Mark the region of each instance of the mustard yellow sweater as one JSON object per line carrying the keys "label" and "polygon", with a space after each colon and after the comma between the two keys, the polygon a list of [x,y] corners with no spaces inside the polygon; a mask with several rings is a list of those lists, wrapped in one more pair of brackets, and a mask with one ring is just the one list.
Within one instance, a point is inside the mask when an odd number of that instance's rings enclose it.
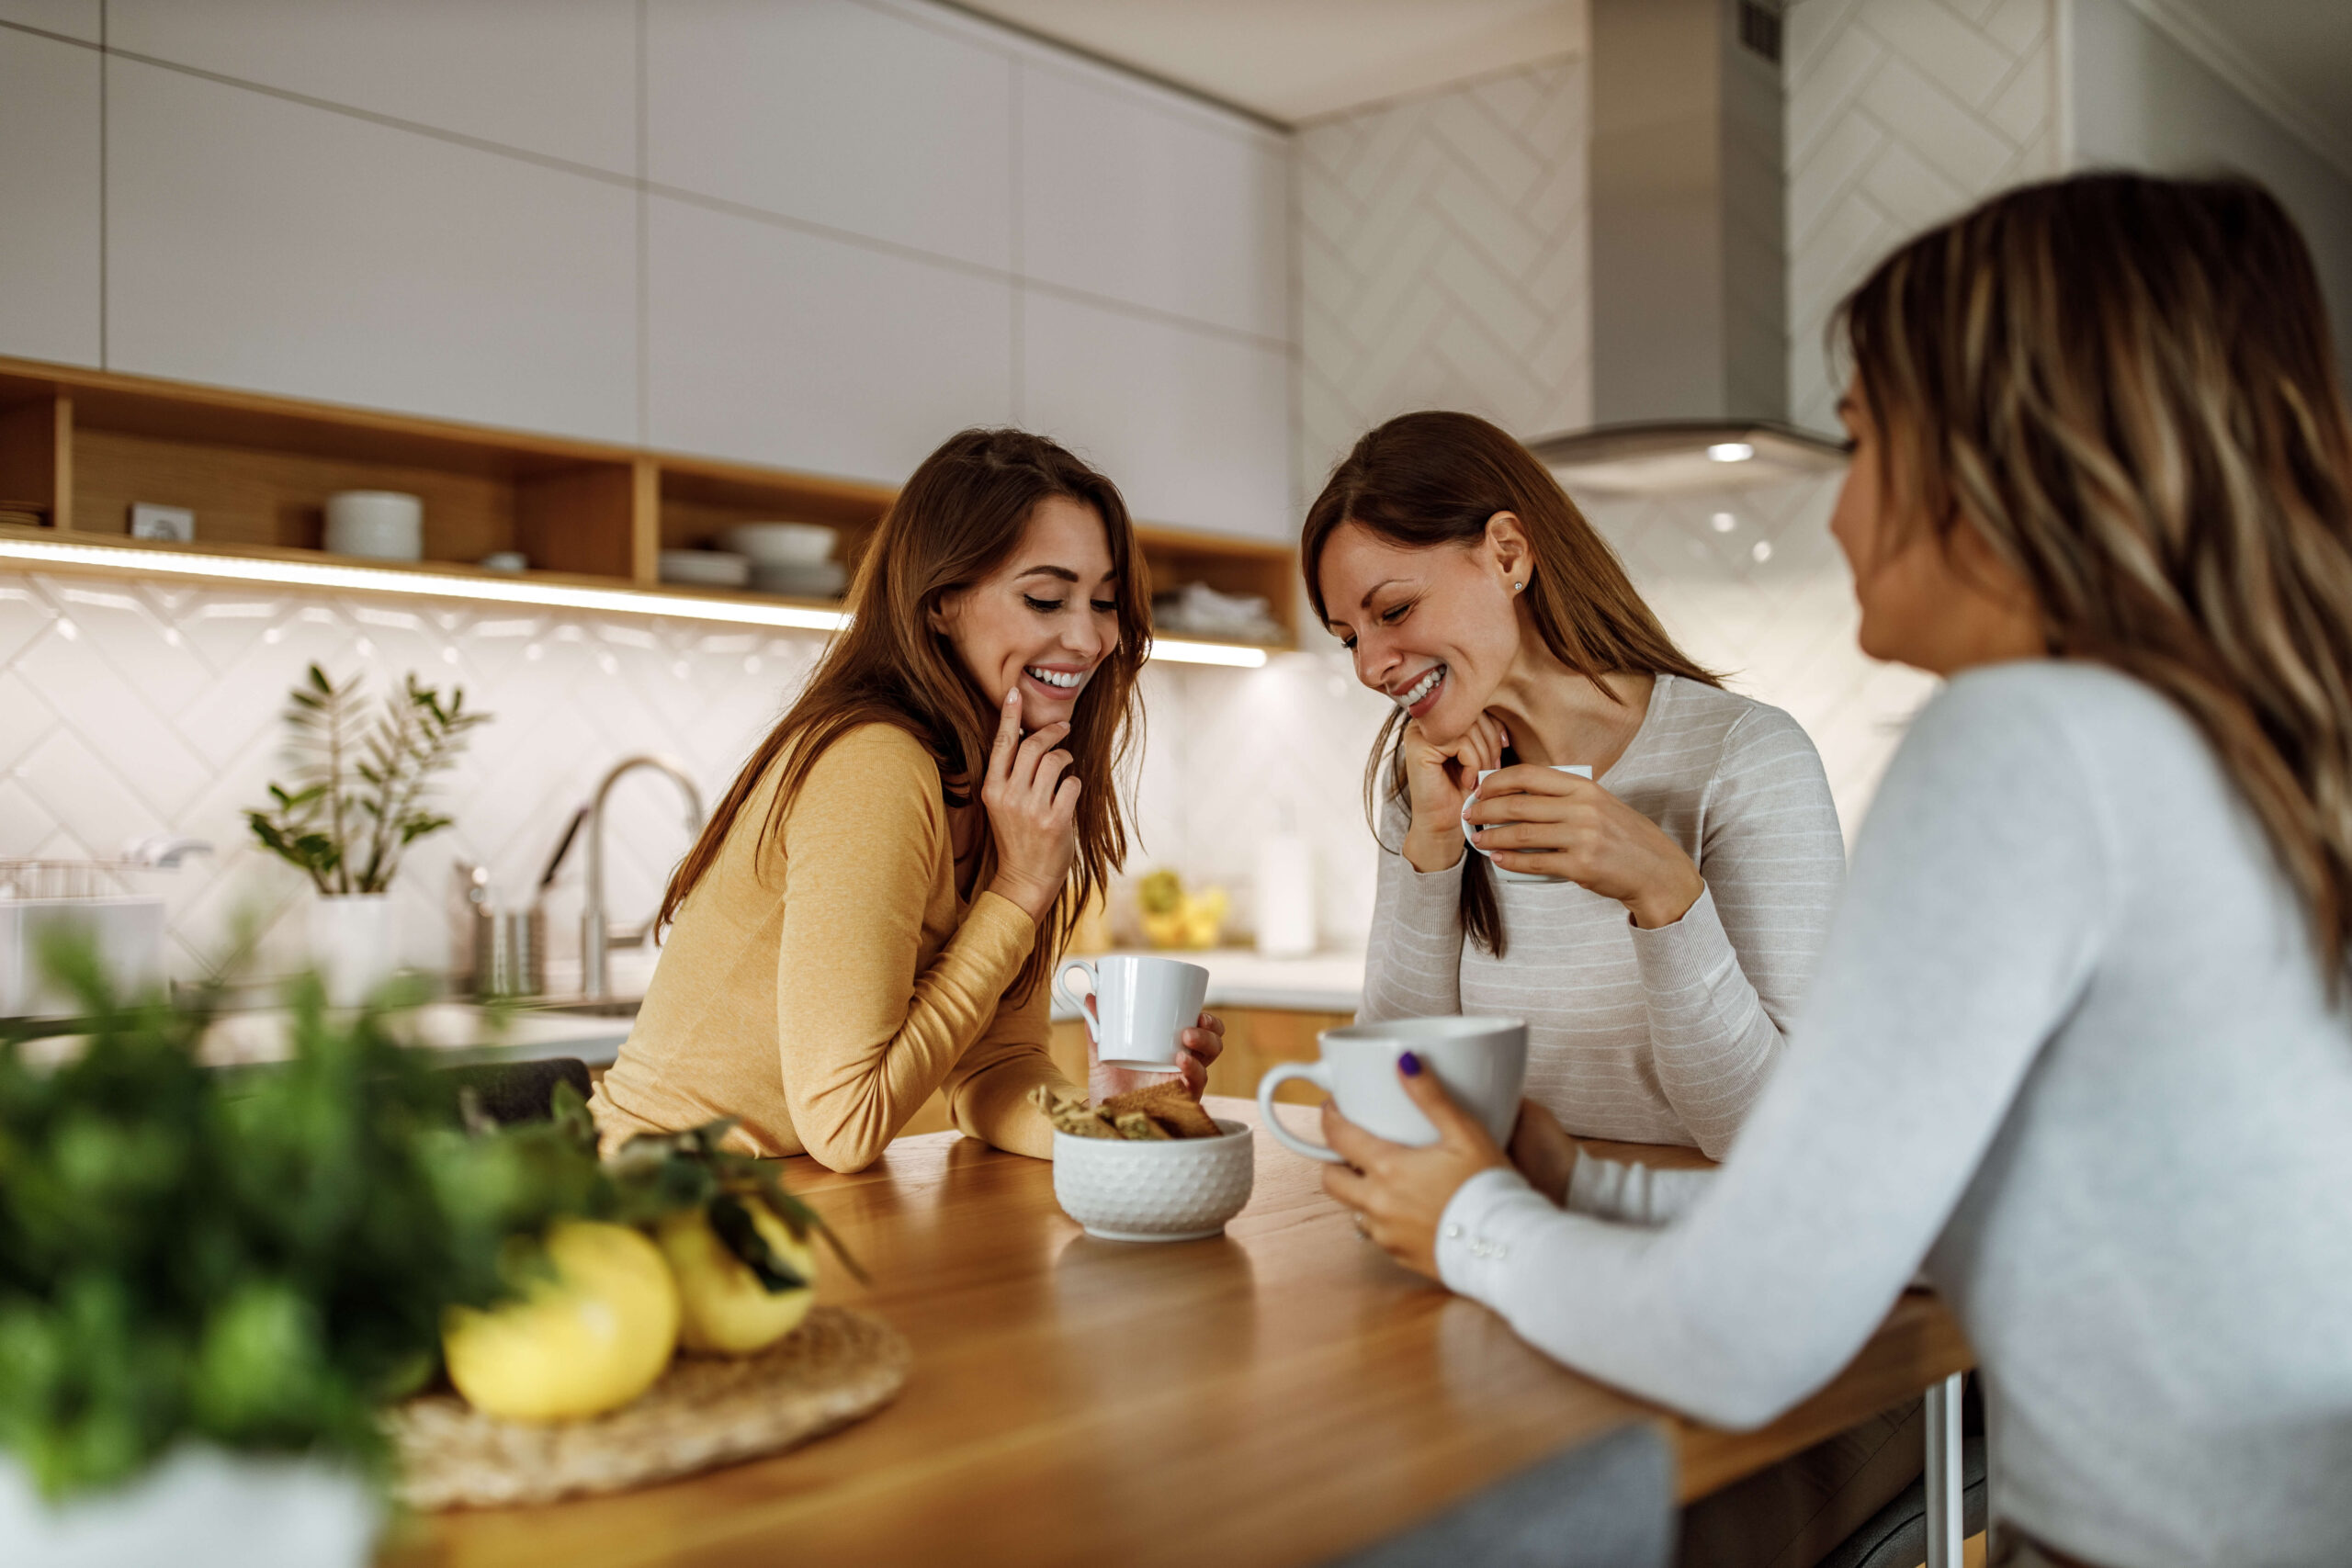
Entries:
{"label": "mustard yellow sweater", "polygon": [[919,740],[897,727],[876,722],[848,732],[818,759],[776,834],[761,840],[785,764],[773,765],[746,804],[716,862],[682,907],[631,1033],[590,1104],[607,1150],[637,1133],[682,1130],[723,1115],[739,1118],[735,1145],[770,1157],[805,1152],[833,1170],[855,1170],[872,1162],[933,1091],[943,1088],[955,1126],[1001,1149],[1050,1158],[1051,1128],[1025,1098],[1034,1085],[1067,1083],[1048,1056],[1047,986],[1007,995],[1037,937],[1036,924],[1016,905],[987,890],[967,905],[956,891],[950,827],[936,764]]}

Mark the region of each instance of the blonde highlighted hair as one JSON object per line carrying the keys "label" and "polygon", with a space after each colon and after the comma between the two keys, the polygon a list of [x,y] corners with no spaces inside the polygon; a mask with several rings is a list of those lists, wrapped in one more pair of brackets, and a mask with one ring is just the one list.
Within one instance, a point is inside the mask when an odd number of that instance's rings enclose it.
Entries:
{"label": "blonde highlighted hair", "polygon": [[2253,811],[2306,908],[2322,968],[2338,984],[2352,937],[2352,439],[2315,272],[2302,238],[2276,198],[2251,182],[2098,174],[2018,188],[1905,244],[1849,297],[1838,318],[1867,411],[1880,430],[1894,514],[1926,518],[1941,536],[1965,523],[2033,590],[2051,654],[2108,664],[2161,691],[2199,728]]}

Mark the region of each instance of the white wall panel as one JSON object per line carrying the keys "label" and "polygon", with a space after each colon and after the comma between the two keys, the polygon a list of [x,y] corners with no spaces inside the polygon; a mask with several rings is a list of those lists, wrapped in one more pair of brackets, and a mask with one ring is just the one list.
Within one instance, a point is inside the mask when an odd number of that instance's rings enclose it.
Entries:
{"label": "white wall panel", "polygon": [[629,175],[636,174],[637,28],[633,0],[574,0],[484,4],[480,0],[109,0],[107,42],[114,48]]}
{"label": "white wall panel", "polygon": [[909,20],[843,0],[648,0],[647,53],[649,173],[657,183],[998,268],[1011,265],[1011,63],[1003,55]]}
{"label": "white wall panel", "polygon": [[1027,276],[1245,332],[1288,340],[1289,158],[1278,139],[1161,107],[1140,96],[1048,68],[1023,66],[1021,83],[1023,269]]}
{"label": "white wall panel", "polygon": [[636,438],[636,196],[627,188],[154,67],[114,61],[108,95],[107,355],[113,368],[605,439]]}
{"label": "white wall panel", "polygon": [[1103,468],[1120,487],[1137,520],[1277,540],[1291,539],[1296,526],[1290,513],[1289,359],[1285,352],[1224,335],[1033,293],[1024,300],[1023,423],[1065,442]]}
{"label": "white wall panel", "polygon": [[0,354],[94,366],[100,358],[100,57],[94,50],[0,28]]}
{"label": "white wall panel", "polygon": [[649,438],[654,446],[885,481],[899,482],[944,438],[965,426],[1011,419],[1012,287],[997,280],[657,196],[650,203]]}
{"label": "white wall panel", "polygon": [[92,42],[100,41],[103,13],[101,0],[0,0],[0,22],[13,23]]}

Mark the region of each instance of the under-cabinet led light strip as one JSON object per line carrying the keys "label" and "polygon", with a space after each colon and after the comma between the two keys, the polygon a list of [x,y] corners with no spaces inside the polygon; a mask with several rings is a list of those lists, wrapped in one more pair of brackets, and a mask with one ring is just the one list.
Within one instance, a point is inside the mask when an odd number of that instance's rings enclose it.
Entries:
{"label": "under-cabinet led light strip", "polygon": [[[244,557],[0,538],[0,557],[47,566],[80,566],[237,582],[255,582],[690,619],[819,631],[834,631],[848,622],[845,612],[790,604],[663,593],[659,595],[512,578],[486,578]],[[1255,648],[1163,638],[1153,643],[1155,660],[1251,669],[1266,664],[1266,652]]]}

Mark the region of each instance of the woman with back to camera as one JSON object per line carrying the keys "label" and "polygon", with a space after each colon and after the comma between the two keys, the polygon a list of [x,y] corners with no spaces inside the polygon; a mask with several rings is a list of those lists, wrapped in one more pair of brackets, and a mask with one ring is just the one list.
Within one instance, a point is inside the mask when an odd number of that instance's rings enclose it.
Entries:
{"label": "woman with back to camera", "polygon": [[[969,430],[945,443],[911,475],[867,547],[849,599],[850,617],[796,703],[753,752],[670,882],[660,921],[674,925],[631,1035],[590,1104],[608,1147],[638,1132],[683,1130],[723,1115],[740,1120],[732,1140],[762,1156],[805,1152],[834,1170],[871,1163],[934,1090],[944,1089],[954,1125],[1002,1149],[1050,1158],[1052,1131],[1027,1091],[1065,1082],[1047,1054],[1046,977],[1056,948],[1125,854],[1125,829],[1114,779],[1139,718],[1135,683],[1150,639],[1142,561],[1122,498],[1109,480],[1047,439],[1013,430]],[[1196,1096],[1221,1045],[1222,1023],[1205,1013],[1182,1038],[1185,1081]],[[1130,1087],[1125,1076],[1096,1066],[1096,1093]]]}
{"label": "woman with back to camera", "polygon": [[1965,1326],[1987,1388],[1997,1564],[2341,1564],[2352,1531],[2352,437],[2311,256],[2281,207],[2254,185],[2102,174],[2015,190],[1902,247],[1853,294],[1842,316],[1855,370],[1843,412],[1857,451],[1832,526],[1855,570],[1863,649],[1951,678],[1915,721],[1882,786],[1792,1049],[1722,1171],[1668,1186],[1588,1158],[1532,1105],[1507,1158],[1408,1062],[1405,1084],[1442,1128],[1438,1145],[1404,1150],[1335,1121],[1326,1129],[1353,1165],[1330,1183],[1395,1257],[1489,1304],[1560,1360],[1722,1425],[1760,1425],[1798,1402],[1852,1358],[1920,1264]]}
{"label": "woman with back to camera", "polygon": [[[1366,784],[1382,853],[1361,1021],[1466,1012],[1525,1018],[1530,1027],[1529,1096],[1586,1135],[1696,1146],[1720,1158],[1782,1050],[1782,1030],[1811,975],[1844,872],[1843,844],[1827,784],[1812,742],[1786,713],[1726,691],[1678,649],[1634,591],[1615,556],[1540,463],[1504,431],[1467,414],[1429,412],[1395,418],[1365,435],[1333,473],[1306,518],[1301,562],[1316,613],[1351,652],[1358,678],[1398,705],[1375,744]],[[1560,879],[1503,882],[1464,841],[1464,802],[1494,867]],[[1592,783],[1544,765],[1585,764]]]}

